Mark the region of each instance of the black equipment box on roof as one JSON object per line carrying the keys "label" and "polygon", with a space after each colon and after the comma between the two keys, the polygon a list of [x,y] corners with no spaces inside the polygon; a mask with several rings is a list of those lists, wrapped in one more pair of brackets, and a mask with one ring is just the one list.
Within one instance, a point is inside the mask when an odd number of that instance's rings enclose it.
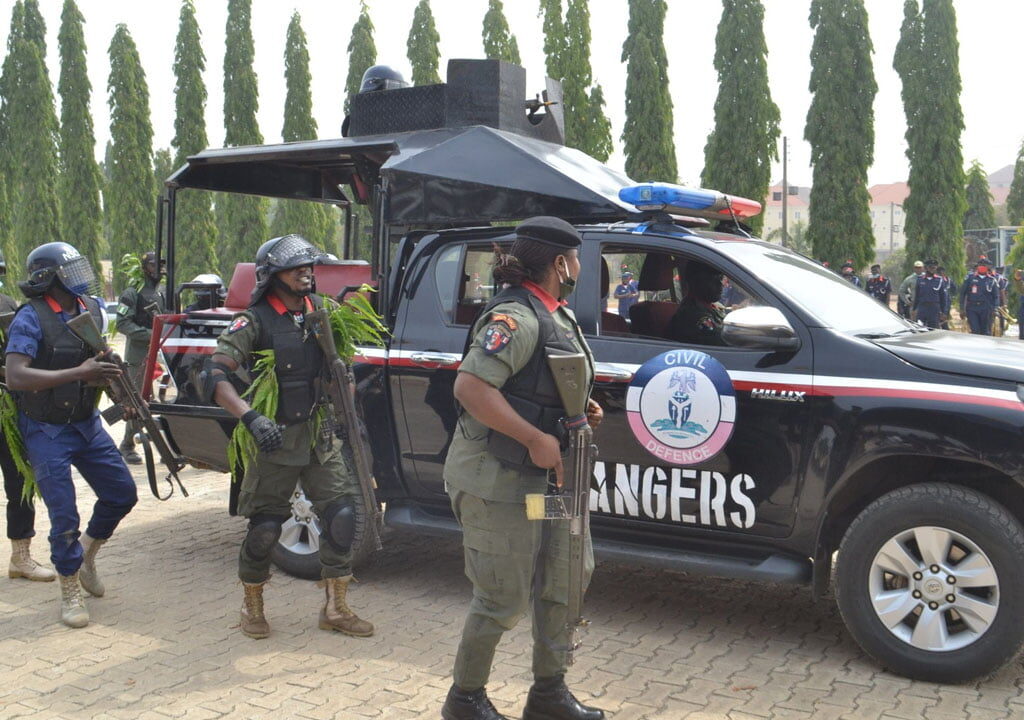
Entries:
{"label": "black equipment box on roof", "polygon": [[[523,102],[527,97],[525,68],[498,60],[454,59],[448,62],[446,83],[356,94],[351,99],[351,109],[347,131],[349,136],[367,136],[423,130],[475,126],[485,126],[557,144],[564,144],[564,120],[561,83],[548,78],[543,100]],[[532,104],[530,115],[527,105]]]}

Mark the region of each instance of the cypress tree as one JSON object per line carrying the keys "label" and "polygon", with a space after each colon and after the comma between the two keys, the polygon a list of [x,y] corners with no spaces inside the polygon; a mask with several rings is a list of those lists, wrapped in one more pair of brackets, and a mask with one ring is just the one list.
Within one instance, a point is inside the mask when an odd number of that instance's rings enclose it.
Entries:
{"label": "cypress tree", "polygon": [[[251,0],[229,0],[223,76],[224,96],[225,146],[236,146],[262,144],[263,138],[257,123],[258,97],[257,77],[253,68],[254,46],[251,28]],[[254,196],[231,194],[221,194],[216,201],[217,223],[223,251],[221,255],[222,276],[230,277],[237,262],[251,261],[260,245],[268,239],[267,220],[267,200]]]}
{"label": "cypress tree", "polygon": [[[184,165],[188,156],[198,153],[209,145],[205,122],[207,91],[202,75],[205,68],[205,57],[201,44],[201,32],[195,17],[195,10],[192,0],[183,0],[179,18],[179,26],[175,48],[174,72],[176,77],[175,96],[175,134],[171,144],[175,151],[173,170]],[[208,192],[189,189],[178,194],[175,230],[177,277],[185,282],[201,273],[219,270],[220,264],[217,247],[218,233],[212,206],[213,195]],[[158,178],[158,190],[162,191],[165,178]]]}
{"label": "cypress tree", "polygon": [[73,0],[65,0],[58,39],[61,62],[61,71],[58,88],[61,99],[60,145],[60,193],[63,236],[74,243],[78,250],[92,261],[97,272],[101,270],[100,261],[106,254],[100,198],[101,176],[95,157],[95,138],[92,118],[89,106],[91,86],[86,69],[86,49],[83,32],[84,18]]}
{"label": "cypress tree", "polygon": [[[20,75],[19,69],[15,66],[19,59],[13,51],[16,41],[24,36],[24,6],[22,0],[16,0],[12,10],[11,21],[7,41],[7,51],[0,74],[0,175],[10,178],[13,185],[12,175],[14,166],[10,121],[11,103],[16,91]],[[13,195],[9,201],[13,204]]]}
{"label": "cypress tree", "polygon": [[565,115],[565,144],[574,147],[605,162],[610,155],[612,147],[610,122],[605,117],[603,92],[599,85],[591,87],[593,79],[590,58],[591,35],[590,26],[589,0],[568,0],[564,24],[564,43],[560,63],[563,86],[563,104]]}
{"label": "cypress tree", "polygon": [[10,158],[14,171],[7,175],[9,201],[13,210],[12,219],[11,262],[18,263],[37,245],[61,239],[59,207],[57,188],[59,178],[57,148],[58,125],[50,83],[39,47],[23,36],[15,39],[11,52],[19,74],[8,107]]}
{"label": "cypress tree", "polygon": [[350,109],[350,98],[359,92],[362,77],[366,70],[376,63],[377,52],[373,37],[374,27],[364,0],[360,1],[360,13],[352,29],[350,40],[347,48],[349,55],[349,64],[346,82],[346,98],[344,104],[344,110],[347,115]]}
{"label": "cypress tree", "polygon": [[605,102],[602,86],[598,84],[591,88],[584,115],[581,121],[585,128],[586,145],[582,149],[595,158],[602,162],[606,162],[614,150],[611,132],[611,123],[604,110]]}
{"label": "cypress tree", "polygon": [[992,197],[986,173],[979,162],[975,160],[967,174],[966,200],[967,208],[963,221],[964,230],[993,228],[996,223]]}
{"label": "cypress tree", "polygon": [[153,248],[155,226],[155,185],[152,162],[153,148],[153,134],[150,117],[148,88],[136,46],[126,26],[118,24],[109,48],[110,70],[108,81],[108,102],[111,120],[110,130],[111,144],[108,170],[110,178],[104,198],[109,211],[110,251],[115,268],[114,289],[118,293],[127,279],[118,269],[119,260],[126,253],[140,254]]}
{"label": "cypress tree", "polygon": [[[7,265],[10,277],[20,277],[20,268],[13,255],[13,250],[11,246],[12,225],[11,218],[12,209],[8,198],[5,176],[0,173],[0,250]],[[2,286],[2,279],[0,279],[0,286]]]}
{"label": "cypress tree", "polygon": [[[288,27],[285,54],[286,97],[284,122],[282,133],[285,142],[316,139],[317,135],[317,125],[312,115],[311,79],[306,36],[302,28],[299,14],[294,12]],[[325,248],[334,231],[334,217],[328,207],[317,203],[293,200],[281,200],[277,204],[272,225],[272,236],[280,236],[292,233],[299,233],[319,248]]]}
{"label": "cypress tree", "polygon": [[[760,0],[724,0],[722,17],[718,27],[714,65],[718,75],[719,89],[715,104],[715,125],[705,148],[705,164],[701,179],[703,186],[758,200],[766,197],[771,180],[771,162],[778,157],[777,148],[780,114],[771,97],[767,71],[767,48],[763,27],[764,10]],[[759,215],[748,221],[756,233],[760,233],[764,217]]]}
{"label": "cypress tree", "polygon": [[864,268],[874,257],[874,238],[869,211],[870,197],[867,188],[867,171],[872,162],[874,145],[873,102],[877,90],[871,59],[872,47],[863,0],[811,0],[810,25],[815,31],[811,54],[810,90],[813,95],[804,135],[811,146],[813,177],[810,204],[813,209],[807,235],[816,257],[829,262],[834,267],[848,259],[858,268]]}
{"label": "cypress tree", "polygon": [[923,6],[918,6],[917,0],[907,0],[904,6],[904,20],[893,64],[903,83],[902,93],[907,123],[907,155],[910,162],[909,185],[910,193],[904,204],[908,262],[923,257],[935,257],[958,281],[965,274],[966,255],[963,240],[963,219],[967,208],[961,143],[960,139],[964,124],[959,98],[961,88],[955,14],[951,0],[924,0]]}
{"label": "cypress tree", "polygon": [[544,50],[546,58],[546,70],[547,76],[561,81],[565,76],[565,62],[568,42],[566,36],[566,30],[563,18],[561,0],[540,0],[540,14],[543,18]]}
{"label": "cypress tree", "polygon": [[626,99],[626,118],[622,136],[626,158],[625,169],[628,176],[637,181],[658,181],[677,182],[678,176],[673,134],[672,100],[669,93],[668,66],[663,39],[667,6],[664,0],[629,0],[628,34],[623,46],[622,61],[627,64]]}
{"label": "cypress tree", "polygon": [[1013,177],[1006,203],[1006,208],[1009,224],[1014,225],[1024,225],[1024,144],[1022,144],[1016,159]]}
{"label": "cypress tree", "polygon": [[38,0],[24,0],[24,22],[23,37],[33,43],[39,50],[41,56],[45,62],[46,53],[45,30],[45,22],[39,8]]}
{"label": "cypress tree", "polygon": [[163,187],[164,182],[173,172],[176,168],[173,155],[170,148],[161,148],[156,150],[153,156],[153,172],[155,184],[158,189]]}
{"label": "cypress tree", "polygon": [[482,37],[485,56],[489,59],[503,60],[512,64],[521,65],[521,60],[517,42],[515,37],[511,32],[503,11],[503,4],[501,0],[488,0],[488,9],[483,20]]}
{"label": "cypress tree", "polygon": [[407,43],[407,55],[412,67],[412,81],[414,85],[438,84],[442,81],[438,72],[440,57],[439,45],[440,38],[428,0],[420,0],[416,7]]}

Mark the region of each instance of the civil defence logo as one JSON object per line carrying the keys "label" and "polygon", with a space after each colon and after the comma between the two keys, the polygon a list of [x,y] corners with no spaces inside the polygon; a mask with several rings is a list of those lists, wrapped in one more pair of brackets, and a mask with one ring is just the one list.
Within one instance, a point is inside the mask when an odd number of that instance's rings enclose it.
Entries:
{"label": "civil defence logo", "polygon": [[715,456],[725,447],[732,434],[736,416],[736,401],[732,382],[724,366],[706,353],[693,350],[672,350],[645,362],[636,373],[627,392],[626,407],[630,427],[637,440],[647,451],[664,462],[682,466],[697,465]]}

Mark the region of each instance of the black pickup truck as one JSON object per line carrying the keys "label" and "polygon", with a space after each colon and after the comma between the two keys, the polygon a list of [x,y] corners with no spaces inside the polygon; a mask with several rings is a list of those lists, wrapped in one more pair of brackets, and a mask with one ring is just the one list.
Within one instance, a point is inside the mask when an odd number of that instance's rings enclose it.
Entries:
{"label": "black pickup truck", "polygon": [[[364,348],[355,365],[359,408],[366,423],[384,524],[429,535],[457,533],[442,479],[443,462],[458,419],[451,391],[471,322],[496,289],[489,274],[493,246],[511,242],[509,221],[537,214],[559,215],[576,223],[583,237],[580,281],[570,301],[598,361],[595,395],[607,414],[595,437],[600,453],[589,498],[595,549],[599,557],[693,573],[807,585],[821,596],[833,580],[836,599],[850,632],[867,652],[896,673],[951,683],[990,673],[1019,654],[1024,633],[1024,346],[1012,340],[930,330],[908,323],[818,263],[745,234],[726,195],[710,208],[660,205],[625,201],[638,195],[629,179],[558,143],[559,116],[508,113],[468,119],[407,117],[389,111],[387,100],[398,98],[403,109],[427,102],[411,88],[355,97],[351,126],[380,132],[326,141],[205,151],[167,180],[165,243],[173,288],[175,194],[194,188],[336,203],[366,202],[374,213],[374,258],[317,269],[320,288],[336,294],[368,280],[379,287],[373,298],[392,335],[386,347]],[[228,470],[224,448],[233,423],[221,409],[204,406],[196,397],[194,376],[253,284],[252,265],[238,266],[223,309],[165,315],[154,326],[153,358],[170,370],[152,403],[174,448],[195,466]],[[696,261],[728,277],[731,303],[719,346],[669,340],[669,325],[683,292],[686,265]],[[294,516],[274,557],[285,570],[304,576],[316,570],[316,518],[297,487]],[[458,78],[489,73],[499,99],[524,96],[522,69],[495,61],[455,61],[433,102],[447,103]],[[623,266],[632,270],[641,298],[620,314],[610,291]]]}

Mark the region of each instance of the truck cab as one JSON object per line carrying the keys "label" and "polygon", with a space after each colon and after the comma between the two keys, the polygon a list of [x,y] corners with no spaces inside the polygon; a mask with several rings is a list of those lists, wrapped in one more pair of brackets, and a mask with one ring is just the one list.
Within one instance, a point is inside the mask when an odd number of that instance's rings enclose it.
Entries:
{"label": "truck cab", "polygon": [[[428,535],[458,533],[443,482],[443,464],[459,418],[452,391],[471,327],[484,305],[498,292],[490,271],[494,246],[509,247],[515,220],[544,213],[573,221],[582,237],[580,283],[569,301],[597,361],[594,395],[606,417],[594,436],[600,452],[590,491],[591,529],[598,557],[707,575],[806,585],[820,597],[832,585],[848,628],[865,650],[895,672],[936,681],[959,681],[992,671],[1015,656],[1024,640],[1017,618],[1024,605],[1024,455],[1024,353],[1015,341],[930,330],[902,319],[816,261],[750,236],[741,220],[757,204],[708,191],[638,183],[561,144],[558,110],[541,118],[501,103],[526,93],[522,69],[495,61],[451,61],[448,85],[385,91],[353,98],[353,138],[206,151],[190,159],[166,184],[168,277],[173,288],[175,195],[193,188],[370,206],[374,220],[374,249],[370,260],[316,268],[319,290],[336,296],[373,284],[372,299],[390,332],[386,346],[361,348],[353,370],[385,525]],[[169,369],[152,404],[174,448],[194,466],[227,471],[226,446],[234,419],[197,399],[195,377],[234,312],[244,308],[254,280],[253,266],[243,263],[234,272],[224,308],[194,313],[170,313],[155,322],[150,360]],[[697,264],[720,277],[729,289],[721,333],[681,337],[673,320],[690,289],[685,278]],[[287,570],[303,576],[315,566],[317,521],[297,486],[293,515],[274,558]],[[619,272],[629,269],[641,297],[622,315],[611,296]],[[498,110],[466,117],[465,98],[474,94]],[[430,101],[446,110],[442,117],[398,112]]]}

